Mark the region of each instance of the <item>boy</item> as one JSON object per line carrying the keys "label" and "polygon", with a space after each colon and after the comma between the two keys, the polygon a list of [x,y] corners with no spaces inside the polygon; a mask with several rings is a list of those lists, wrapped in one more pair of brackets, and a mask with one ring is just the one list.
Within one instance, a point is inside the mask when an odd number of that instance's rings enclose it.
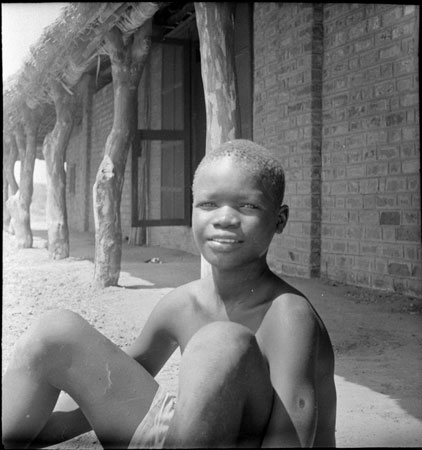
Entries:
{"label": "boy", "polygon": [[[281,233],[288,219],[288,207],[282,204],[284,192],[284,175],[282,167],[267,150],[249,141],[234,139],[204,157],[196,172],[193,185],[193,208],[192,225],[195,241],[202,255],[211,264],[211,275],[175,289],[157,304],[140,335],[126,351],[119,349],[79,316],[69,311],[52,312],[35,324],[19,342],[3,382],[3,441],[10,448],[63,441],[92,428],[103,446],[116,448],[248,446],[252,447],[315,446],[334,446],[336,403],[333,350],[326,330],[320,318],[303,295],[272,272],[266,262],[268,248],[275,233]],[[160,388],[153,378],[179,345],[182,353],[177,402]],[[79,407],[67,412],[52,412],[60,391],[66,391]]]}

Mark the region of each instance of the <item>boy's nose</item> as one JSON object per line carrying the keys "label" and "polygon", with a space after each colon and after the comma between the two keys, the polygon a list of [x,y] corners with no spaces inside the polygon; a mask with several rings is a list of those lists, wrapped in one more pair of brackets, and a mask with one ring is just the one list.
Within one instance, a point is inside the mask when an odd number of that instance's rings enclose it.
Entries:
{"label": "boy's nose", "polygon": [[237,227],[240,223],[238,215],[236,211],[229,207],[225,206],[216,211],[216,214],[213,220],[213,225],[225,228],[230,227]]}

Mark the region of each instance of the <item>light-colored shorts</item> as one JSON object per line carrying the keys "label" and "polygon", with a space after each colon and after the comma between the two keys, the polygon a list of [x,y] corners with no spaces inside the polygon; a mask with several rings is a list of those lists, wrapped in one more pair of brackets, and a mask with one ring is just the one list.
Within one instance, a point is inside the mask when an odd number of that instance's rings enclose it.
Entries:
{"label": "light-colored shorts", "polygon": [[175,404],[175,397],[167,393],[163,388],[159,386],[148,412],[136,430],[131,440],[128,449],[142,449],[146,448],[159,449],[163,448],[170,422],[174,414]]}

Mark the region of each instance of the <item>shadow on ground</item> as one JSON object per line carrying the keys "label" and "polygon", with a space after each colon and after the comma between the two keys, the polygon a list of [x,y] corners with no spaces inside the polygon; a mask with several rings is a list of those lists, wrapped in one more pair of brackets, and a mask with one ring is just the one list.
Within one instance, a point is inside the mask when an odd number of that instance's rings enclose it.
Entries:
{"label": "shadow on ground", "polygon": [[[133,277],[139,278],[147,281],[153,285],[149,286],[140,284],[132,284],[124,287],[131,289],[166,288],[173,288],[194,280],[200,277],[200,257],[186,252],[154,246],[137,246],[124,243],[122,250],[122,256],[121,271],[129,273]],[[95,237],[92,233],[72,231],[70,237],[70,256],[77,259],[89,260],[94,263],[95,249]],[[34,236],[47,240],[47,230],[34,230]]]}
{"label": "shadow on ground", "polygon": [[[290,282],[307,295],[323,319],[329,331],[336,354],[336,374],[352,383],[364,386],[396,401],[401,408],[418,420],[422,420],[422,406],[421,395],[414,395],[422,390],[422,359],[421,355],[422,343],[422,299],[406,297],[402,295],[351,286],[347,286],[321,280],[289,279]],[[362,406],[368,399],[362,398]]]}

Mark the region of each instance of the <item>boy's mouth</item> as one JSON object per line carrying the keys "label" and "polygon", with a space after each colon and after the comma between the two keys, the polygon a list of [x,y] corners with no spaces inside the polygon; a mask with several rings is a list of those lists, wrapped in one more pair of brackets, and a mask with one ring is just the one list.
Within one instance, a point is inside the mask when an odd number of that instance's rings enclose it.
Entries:
{"label": "boy's mouth", "polygon": [[240,240],[231,238],[227,238],[213,237],[215,238],[210,238],[209,241],[216,242],[222,244],[234,244],[241,243],[244,241]]}
{"label": "boy's mouth", "polygon": [[236,239],[218,238],[213,238],[209,241],[218,242],[221,244],[235,244],[243,241],[240,241]]}

